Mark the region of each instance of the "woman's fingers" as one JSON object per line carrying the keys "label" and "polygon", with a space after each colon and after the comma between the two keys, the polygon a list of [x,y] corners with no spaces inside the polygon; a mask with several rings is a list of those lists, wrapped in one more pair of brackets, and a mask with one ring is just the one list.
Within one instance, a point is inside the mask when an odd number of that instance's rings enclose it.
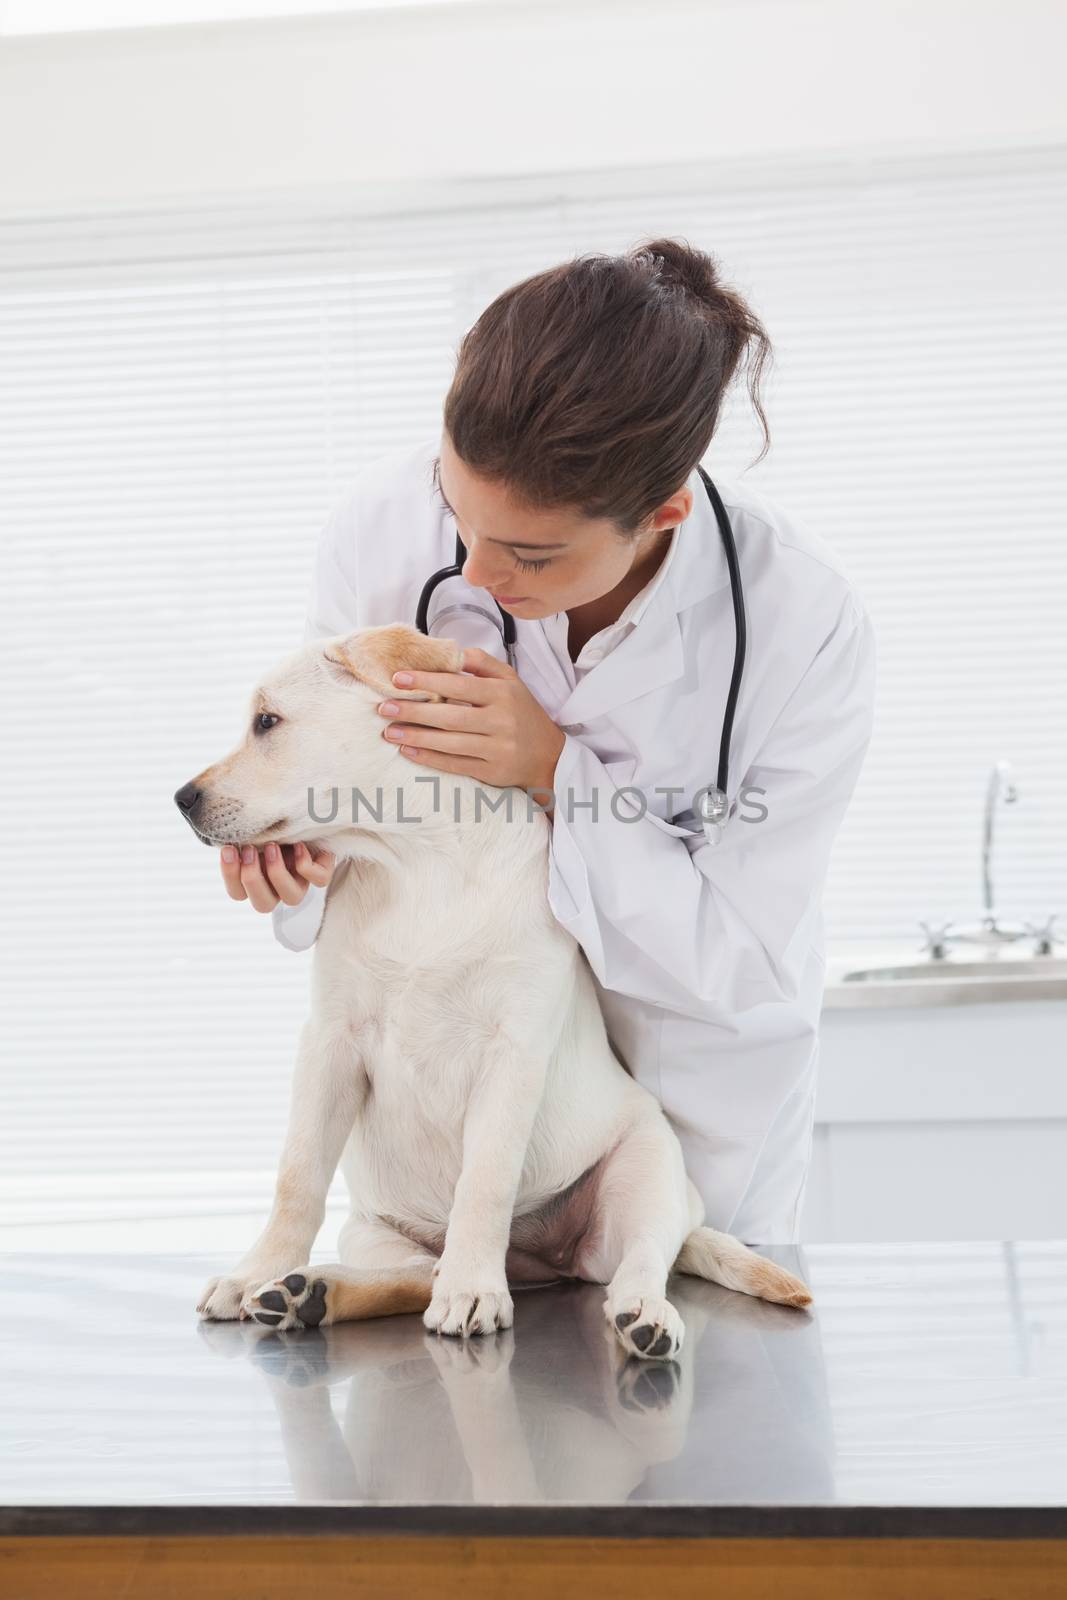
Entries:
{"label": "woman's fingers", "polygon": [[269,912],[275,907],[280,897],[266,877],[259,849],[253,846],[244,846],[241,851],[242,862],[241,869],[241,882],[254,909],[261,912]]}
{"label": "woman's fingers", "polygon": [[241,867],[240,850],[234,846],[225,846],[220,853],[220,863],[223,880],[229,897],[238,901],[247,899],[247,895],[241,880]]}
{"label": "woman's fingers", "polygon": [[294,868],[306,882],[322,886],[330,882],[336,861],[335,855],[327,849],[322,849],[314,855],[306,844],[300,843],[294,847]]}
{"label": "woman's fingers", "polygon": [[261,861],[266,883],[274,890],[276,897],[275,904],[279,900],[288,905],[298,905],[306,893],[307,883],[296,876],[282,847],[275,842],[266,846],[261,853]]}
{"label": "woman's fingers", "polygon": [[221,870],[227,892],[233,900],[249,900],[256,911],[271,912],[280,901],[289,905],[299,904],[305,896],[308,883],[324,885],[330,881],[335,863],[333,852],[323,849],[316,856],[302,843],[294,846],[271,844],[260,850],[252,846],[227,846],[221,853]]}

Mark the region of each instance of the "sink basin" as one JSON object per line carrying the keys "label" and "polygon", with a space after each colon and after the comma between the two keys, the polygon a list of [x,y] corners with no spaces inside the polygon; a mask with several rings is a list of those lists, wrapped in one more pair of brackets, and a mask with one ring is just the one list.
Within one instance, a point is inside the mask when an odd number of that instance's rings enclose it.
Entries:
{"label": "sink basin", "polygon": [[1037,955],[1026,958],[946,958],[935,960],[930,958],[914,963],[849,971],[843,975],[842,982],[901,980],[937,981],[1026,976],[1044,981],[1058,977],[1067,977],[1067,958]]}
{"label": "sink basin", "polygon": [[826,986],[823,1009],[852,1009],[870,1007],[950,1006],[1032,1000],[1067,1000],[1067,958],[1057,955],[990,955],[984,952],[978,955],[956,954],[940,959],[927,958],[852,968],[840,972]]}

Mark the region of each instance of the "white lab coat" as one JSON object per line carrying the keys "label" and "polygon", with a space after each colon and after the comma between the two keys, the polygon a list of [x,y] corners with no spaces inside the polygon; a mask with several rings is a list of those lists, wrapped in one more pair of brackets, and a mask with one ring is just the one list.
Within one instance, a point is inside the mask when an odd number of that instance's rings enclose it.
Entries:
{"label": "white lab coat", "polygon": [[[719,845],[709,846],[692,808],[694,794],[715,780],[722,718],[733,662],[734,628],[728,569],[712,504],[695,469],[692,511],[638,620],[578,682],[560,659],[566,619],[517,620],[518,674],[567,736],[556,770],[548,891],[552,913],[581,945],[593,970],[612,1042],[635,1077],[657,1096],[681,1139],[689,1172],[705,1199],[708,1222],[751,1243],[794,1242],[810,1156],[824,959],[821,896],[831,845],[860,771],[874,719],[874,640],[864,606],[831,548],[752,488],[712,476],[734,527],[745,595],[749,647],[732,736],[729,793],[734,808]],[[435,439],[370,465],[335,509],[321,534],[305,634],[307,640],[413,617],[426,576],[454,559],[455,526],[431,488]],[[274,911],[275,934],[288,949],[308,948],[317,934],[326,891],[311,887],[301,905]],[[462,612],[436,631],[504,657],[499,631],[478,614]],[[641,788],[649,809],[616,796],[626,784]],[[496,615],[483,590],[466,595]],[[674,784],[683,794],[655,793]]]}

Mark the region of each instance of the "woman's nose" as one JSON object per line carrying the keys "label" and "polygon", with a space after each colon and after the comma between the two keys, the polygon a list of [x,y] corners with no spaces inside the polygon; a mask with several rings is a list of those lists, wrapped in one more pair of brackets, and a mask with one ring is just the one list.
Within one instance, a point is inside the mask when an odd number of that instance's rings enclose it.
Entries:
{"label": "woman's nose", "polygon": [[500,587],[506,581],[511,568],[511,563],[500,555],[483,551],[475,544],[468,548],[462,571],[463,578],[473,588],[491,589]]}

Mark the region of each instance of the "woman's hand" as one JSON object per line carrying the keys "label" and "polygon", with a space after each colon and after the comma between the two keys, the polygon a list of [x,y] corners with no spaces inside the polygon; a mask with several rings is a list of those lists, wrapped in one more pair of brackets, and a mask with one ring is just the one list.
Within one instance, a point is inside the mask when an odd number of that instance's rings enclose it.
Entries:
{"label": "woman's hand", "polygon": [[410,760],[442,771],[467,775],[491,786],[541,791],[535,798],[550,803],[556,766],[566,738],[512,668],[479,648],[467,648],[463,656],[464,673],[401,671],[392,676],[397,687],[424,689],[446,696],[443,702],[382,701],[377,708],[381,716],[403,720],[391,721],[383,732]]}
{"label": "woman's hand", "polygon": [[227,892],[233,900],[249,900],[257,912],[271,912],[280,901],[295,906],[303,900],[309,883],[324,885],[330,881],[335,863],[334,854],[324,849],[314,856],[306,844],[282,845],[272,842],[265,846],[262,852],[254,846],[225,846],[221,852],[221,870]]}

